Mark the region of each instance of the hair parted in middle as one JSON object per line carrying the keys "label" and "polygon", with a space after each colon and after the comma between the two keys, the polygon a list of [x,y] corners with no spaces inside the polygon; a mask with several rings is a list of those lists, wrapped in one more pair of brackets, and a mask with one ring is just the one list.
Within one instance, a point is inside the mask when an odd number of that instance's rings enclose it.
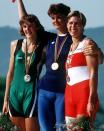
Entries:
{"label": "hair parted in middle", "polygon": [[32,14],[27,14],[25,15],[21,18],[19,22],[20,26],[20,34],[24,36],[23,28],[23,24],[25,24],[34,23],[38,29],[37,32],[41,32],[44,31],[44,28],[41,24],[38,18],[36,18],[38,17]]}
{"label": "hair parted in middle", "polygon": [[74,16],[78,17],[79,19],[80,17],[81,22],[84,28],[86,24],[86,18],[84,14],[82,12],[75,10],[76,11],[72,11],[68,14],[67,18],[69,19]]}

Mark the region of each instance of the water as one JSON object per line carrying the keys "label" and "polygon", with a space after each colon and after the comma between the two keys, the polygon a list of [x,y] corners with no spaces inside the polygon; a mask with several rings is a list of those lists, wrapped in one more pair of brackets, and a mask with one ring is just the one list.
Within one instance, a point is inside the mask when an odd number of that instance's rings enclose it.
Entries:
{"label": "water", "polygon": [[100,105],[99,110],[96,117],[95,126],[97,128],[96,131],[104,131],[104,64],[102,65],[100,65],[99,68],[99,75],[98,88],[98,93]]}

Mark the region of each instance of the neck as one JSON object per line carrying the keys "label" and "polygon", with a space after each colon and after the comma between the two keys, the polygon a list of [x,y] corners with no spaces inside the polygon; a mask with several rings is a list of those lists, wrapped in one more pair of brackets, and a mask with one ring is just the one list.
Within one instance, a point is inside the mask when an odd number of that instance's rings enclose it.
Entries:
{"label": "neck", "polygon": [[67,32],[68,32],[66,28],[58,30],[57,29],[57,33],[58,35],[67,34]]}
{"label": "neck", "polygon": [[79,43],[79,40],[75,38],[72,38],[73,44],[75,44]]}
{"label": "neck", "polygon": [[27,39],[27,45],[36,45],[37,42],[36,39],[28,39],[27,37],[26,41]]}
{"label": "neck", "polygon": [[81,37],[72,37],[73,44],[79,43],[79,42],[83,40],[84,36],[84,35],[79,36]]}

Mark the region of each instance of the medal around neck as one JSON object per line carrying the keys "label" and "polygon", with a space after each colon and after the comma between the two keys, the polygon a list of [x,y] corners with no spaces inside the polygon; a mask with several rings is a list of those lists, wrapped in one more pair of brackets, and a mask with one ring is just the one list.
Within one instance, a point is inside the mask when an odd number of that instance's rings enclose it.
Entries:
{"label": "medal around neck", "polygon": [[30,82],[31,78],[31,76],[27,74],[24,76],[24,80],[26,83]]}
{"label": "medal around neck", "polygon": [[54,62],[54,64],[53,62],[51,66],[52,70],[57,70],[59,68],[59,64],[56,62]]}

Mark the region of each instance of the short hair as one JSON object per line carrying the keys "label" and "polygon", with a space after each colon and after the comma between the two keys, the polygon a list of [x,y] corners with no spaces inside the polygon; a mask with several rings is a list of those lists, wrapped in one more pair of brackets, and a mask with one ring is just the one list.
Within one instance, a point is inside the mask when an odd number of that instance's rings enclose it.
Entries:
{"label": "short hair", "polygon": [[76,10],[71,12],[70,12],[67,17],[69,19],[73,16],[75,16],[79,18],[80,18],[81,22],[84,28],[86,24],[86,18],[84,14],[81,12]]}
{"label": "short hair", "polygon": [[23,28],[24,27],[22,27],[24,23],[34,23],[38,29],[37,31],[44,31],[44,28],[41,24],[38,18],[36,18],[38,17],[32,14],[27,14],[25,15],[21,18],[19,22],[20,26],[20,34],[23,35],[24,35]]}
{"label": "short hair", "polygon": [[59,3],[57,4],[51,4],[48,10],[48,15],[51,16],[53,14],[60,14],[66,16],[67,16],[70,11],[70,7],[63,4],[64,3]]}

